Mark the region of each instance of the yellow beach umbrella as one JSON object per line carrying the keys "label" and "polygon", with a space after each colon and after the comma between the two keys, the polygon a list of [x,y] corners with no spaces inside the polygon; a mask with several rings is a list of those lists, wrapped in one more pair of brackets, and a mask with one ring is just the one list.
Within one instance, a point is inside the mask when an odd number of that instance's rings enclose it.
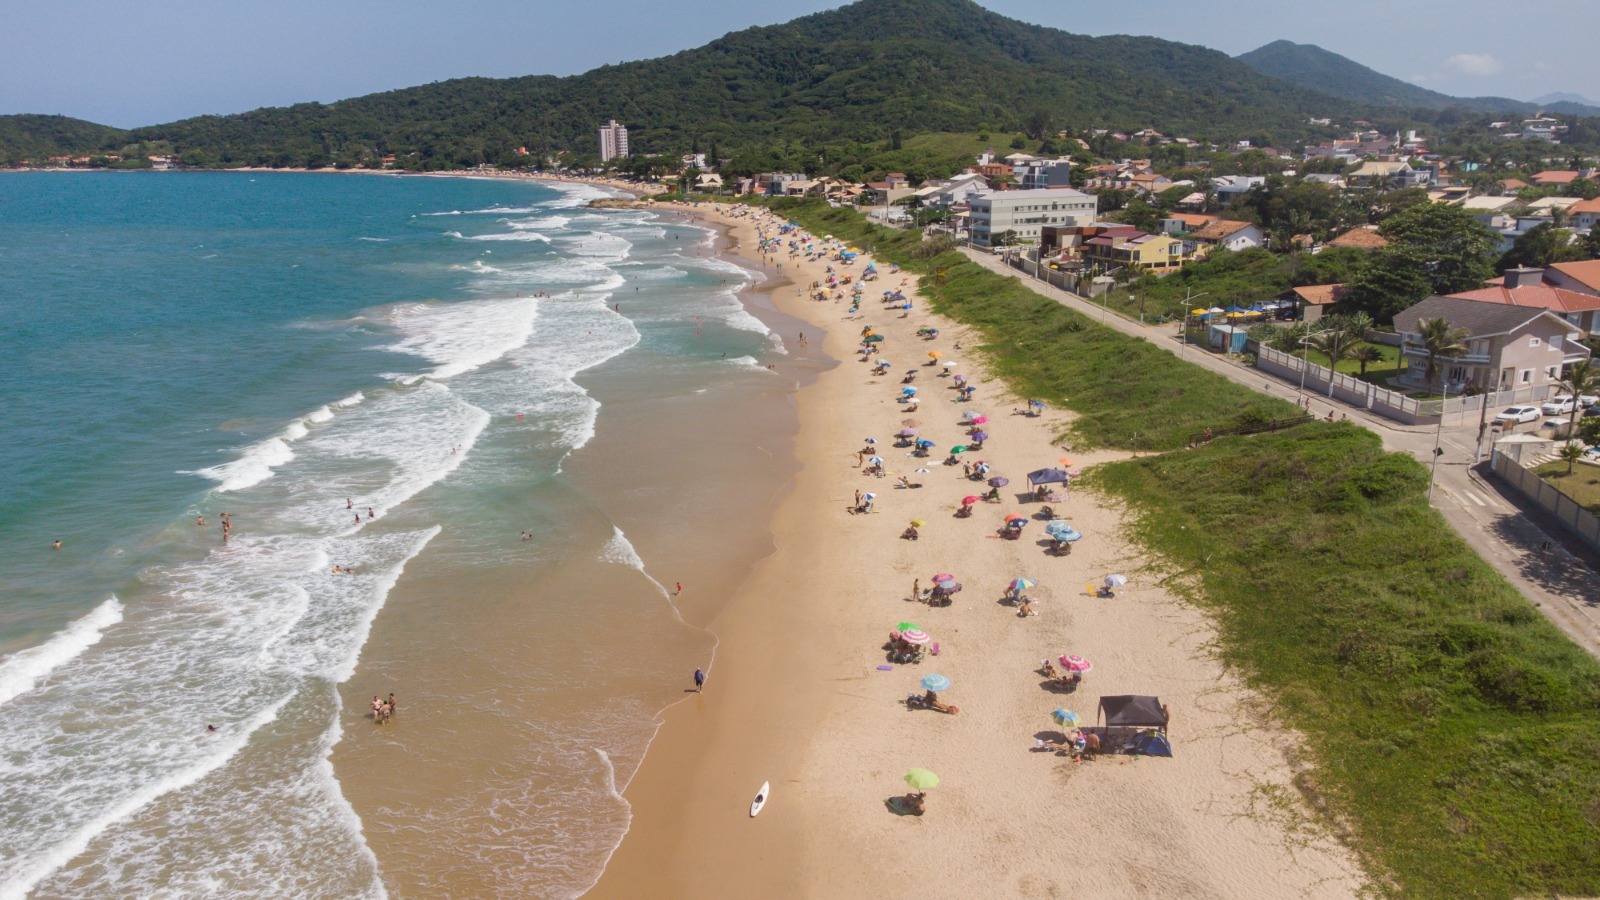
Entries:
{"label": "yellow beach umbrella", "polygon": [[1196,316],[1205,316],[1209,311],[1205,308],[1196,308],[1191,311],[1191,315]]}
{"label": "yellow beach umbrella", "polygon": [[942,357],[942,352],[935,350],[928,353],[929,358],[936,359]]}

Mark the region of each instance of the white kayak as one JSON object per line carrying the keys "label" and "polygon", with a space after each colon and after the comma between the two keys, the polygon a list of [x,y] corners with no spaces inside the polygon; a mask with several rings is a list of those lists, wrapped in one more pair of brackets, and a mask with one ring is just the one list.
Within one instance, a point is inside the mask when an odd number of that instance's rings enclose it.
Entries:
{"label": "white kayak", "polygon": [[770,783],[764,782],[751,804],[750,809],[750,816],[754,817],[764,808],[770,793]]}

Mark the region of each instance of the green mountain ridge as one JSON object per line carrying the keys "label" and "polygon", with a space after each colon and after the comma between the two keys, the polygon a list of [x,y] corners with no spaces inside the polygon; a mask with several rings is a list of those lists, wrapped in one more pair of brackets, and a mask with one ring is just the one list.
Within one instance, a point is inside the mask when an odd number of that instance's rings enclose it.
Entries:
{"label": "green mountain ridge", "polygon": [[1566,100],[1545,104],[1500,97],[1456,97],[1438,92],[1383,74],[1343,56],[1315,45],[1278,40],[1234,58],[1259,72],[1305,89],[1320,91],[1356,103],[1379,106],[1436,110],[1461,109],[1487,113],[1532,113],[1541,109],[1562,114],[1591,116],[1600,115],[1600,108]]}
{"label": "green mountain ridge", "polygon": [[593,151],[595,128],[612,116],[628,125],[635,152],[683,151],[696,142],[730,148],[764,142],[878,141],[903,132],[1017,130],[1042,110],[1053,127],[1156,128],[1201,139],[1213,136],[1288,142],[1306,134],[1310,115],[1357,115],[1352,104],[1273,80],[1213,49],[1144,37],[1086,37],[1004,18],[968,0],[863,0],[778,25],[733,32],[702,47],[660,58],[601,67],[573,77],[467,78],[385,92],[326,104],[310,103],[223,116],[206,116],[130,130],[122,140],[168,144],[187,160],[207,164],[299,165],[368,160],[382,153],[413,154],[428,168],[499,160],[521,145],[537,153],[560,150]]}

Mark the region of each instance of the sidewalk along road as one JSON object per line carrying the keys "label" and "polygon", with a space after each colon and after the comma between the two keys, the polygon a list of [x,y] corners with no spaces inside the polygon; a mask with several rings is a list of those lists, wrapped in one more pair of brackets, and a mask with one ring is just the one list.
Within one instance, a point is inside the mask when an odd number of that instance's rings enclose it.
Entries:
{"label": "sidewalk along road", "polygon": [[969,248],[962,249],[971,260],[995,273],[1017,279],[1032,290],[1110,328],[1141,339],[1258,392],[1293,402],[1309,396],[1311,414],[1346,418],[1378,434],[1387,450],[1411,454],[1425,466],[1431,466],[1436,438],[1440,449],[1433,503],[1445,520],[1478,554],[1512,583],[1534,606],[1588,652],[1600,657],[1600,557],[1555,523],[1499,485],[1474,458],[1477,448],[1477,424],[1452,426],[1406,425],[1378,416],[1361,407],[1309,392],[1301,396],[1297,385],[1183,342],[1175,325],[1153,325],[1140,322],[1011,268],[996,256]]}

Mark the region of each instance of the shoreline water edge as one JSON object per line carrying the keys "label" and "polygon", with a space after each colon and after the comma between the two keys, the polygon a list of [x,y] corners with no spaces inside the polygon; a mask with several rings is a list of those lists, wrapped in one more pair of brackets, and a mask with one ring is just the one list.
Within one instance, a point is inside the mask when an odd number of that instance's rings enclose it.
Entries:
{"label": "shoreline water edge", "polygon": [[[590,896],[981,896],[1065,895],[1084,883],[1117,895],[1346,897],[1361,892],[1367,879],[1354,852],[1314,823],[1296,789],[1297,739],[1256,712],[1258,700],[1211,652],[1215,631],[1205,615],[1138,577],[1138,551],[1121,536],[1122,511],[1106,498],[1076,490],[1054,507],[1087,537],[1070,556],[1048,556],[1033,537],[1004,541],[995,526],[1025,499],[1005,491],[1002,505],[980,503],[971,519],[951,518],[970,487],[960,466],[940,465],[945,448],[973,437],[962,413],[987,411],[994,438],[975,455],[1015,481],[1034,467],[1085,466],[1126,456],[1104,451],[1076,453],[1056,440],[1069,416],[1052,411],[1037,418],[984,372],[970,332],[926,309],[911,280],[882,270],[857,305],[825,284],[830,275],[859,277],[872,260],[864,252],[848,267],[821,248],[847,249],[753,207],[680,203],[663,205],[730,229],[734,251],[795,283],[773,297],[787,314],[808,322],[829,355],[847,361],[798,391],[800,469],[772,524],[777,546],[707,627],[719,637],[718,667],[705,692],[664,712],[665,723],[626,795],[633,808],[630,828]],[[1092,725],[1101,694],[1156,694],[1171,707],[1174,759],[1111,756],[1078,763],[1053,748],[1071,732],[1052,719],[1052,708],[1070,707]],[[882,642],[905,624],[918,624],[943,647],[916,665],[887,664]],[[1040,663],[1067,653],[1091,658],[1094,672],[1070,697],[1041,674]],[[926,815],[902,815],[894,800],[914,767],[928,767],[945,778],[929,795]],[[949,608],[928,607],[911,596],[941,571],[956,573],[968,587]],[[907,708],[929,675],[948,677],[956,715]],[[925,458],[888,443],[907,421],[938,446]],[[1004,595],[1009,581],[1025,577],[1040,583],[1030,591],[1038,615],[1023,615]],[[1114,601],[1092,596],[1099,579],[1119,570],[1136,573]],[[877,449],[888,478],[863,474],[863,456]],[[772,792],[758,819],[746,807],[764,781]],[[867,331],[883,336],[881,355],[858,354]],[[979,389],[975,401],[958,402],[952,375]],[[868,514],[852,514],[859,491],[878,494]],[[901,404],[907,386],[920,388],[921,403]],[[912,520],[923,523],[914,541],[902,532]],[[884,357],[896,361],[885,373],[868,370]]]}
{"label": "shoreline water edge", "polygon": [[[1074,471],[1128,456],[1062,444],[1067,412],[1033,410],[986,372],[976,334],[928,310],[911,279],[824,235],[811,235],[761,209],[728,204],[623,202],[588,211],[575,201],[539,213],[562,224],[592,212],[656,241],[676,226],[709,235],[664,257],[632,262],[613,234],[584,234],[563,244],[561,264],[609,272],[560,306],[528,311],[518,328],[550,315],[578,347],[520,345],[515,364],[555,380],[494,381],[492,369],[448,392],[420,377],[394,385],[398,396],[437,403],[460,427],[423,438],[449,450],[441,471],[466,475],[448,498],[378,516],[385,564],[336,661],[314,671],[316,686],[265,708],[221,761],[182,776],[222,802],[215,769],[256,745],[232,784],[273,778],[340,815],[351,868],[337,885],[299,855],[280,857],[281,886],[361,895],[760,896],[1059,896],[1091,883],[1100,894],[1213,897],[1352,897],[1370,886],[1356,854],[1306,809],[1297,737],[1257,712],[1261,700],[1216,658],[1212,622],[1164,589],[1123,534],[1123,510],[1103,495],[1063,487],[1049,502],[1083,536],[1070,553],[1050,553],[1026,473],[1049,466]],[[1172,757],[1072,754],[1073,716],[1092,726],[1101,695],[1159,695],[1169,717]],[[702,320],[646,307],[668,258],[738,306],[719,314],[733,331],[771,339],[761,356],[695,355]],[[124,621],[148,621],[136,598],[105,598],[34,653],[13,654],[4,684],[31,691],[49,657],[83,652]],[[524,564],[473,546],[470,524],[505,525],[542,502],[563,516],[529,526],[553,535]],[[24,890],[90,891],[116,874],[78,856],[103,833],[87,833],[70,856],[30,863]],[[156,794],[141,801],[139,830],[109,843],[153,855],[166,838],[198,834],[194,813]],[[574,427],[529,386],[552,384],[590,419],[557,442],[519,431],[523,408]],[[516,240],[471,263],[491,281],[481,301],[500,303],[502,249],[553,243],[533,225],[500,234],[444,233],[462,241]],[[198,885],[210,848],[166,855],[139,883],[172,891]],[[430,332],[396,344],[455,378],[462,337]],[[461,172],[460,176],[638,195],[637,186],[608,181]],[[389,728],[365,713],[376,684],[399,685],[404,711]],[[908,770],[927,768],[943,778],[912,811],[902,799]],[[270,479],[241,463],[203,473],[227,490]],[[952,571],[967,587],[948,604],[928,603],[921,590]],[[1089,672],[1080,681],[1056,681],[1050,663],[1073,658]],[[393,309],[396,323],[431,324],[434,306]],[[478,332],[508,325],[511,303],[469,323]],[[660,317],[646,332],[620,314],[636,306]],[[937,682],[946,713],[912,702]],[[705,362],[771,374],[719,379]],[[291,427],[291,445],[340,411]],[[1113,597],[1095,595],[1110,574],[1127,573]],[[553,475],[523,473],[535,458],[553,462]],[[452,459],[459,431],[475,459]],[[919,654],[893,642],[915,631]],[[1027,606],[1007,587],[1026,578]],[[473,447],[493,421],[502,436]],[[759,818],[750,800],[768,783]],[[376,416],[360,393],[346,402]]]}

